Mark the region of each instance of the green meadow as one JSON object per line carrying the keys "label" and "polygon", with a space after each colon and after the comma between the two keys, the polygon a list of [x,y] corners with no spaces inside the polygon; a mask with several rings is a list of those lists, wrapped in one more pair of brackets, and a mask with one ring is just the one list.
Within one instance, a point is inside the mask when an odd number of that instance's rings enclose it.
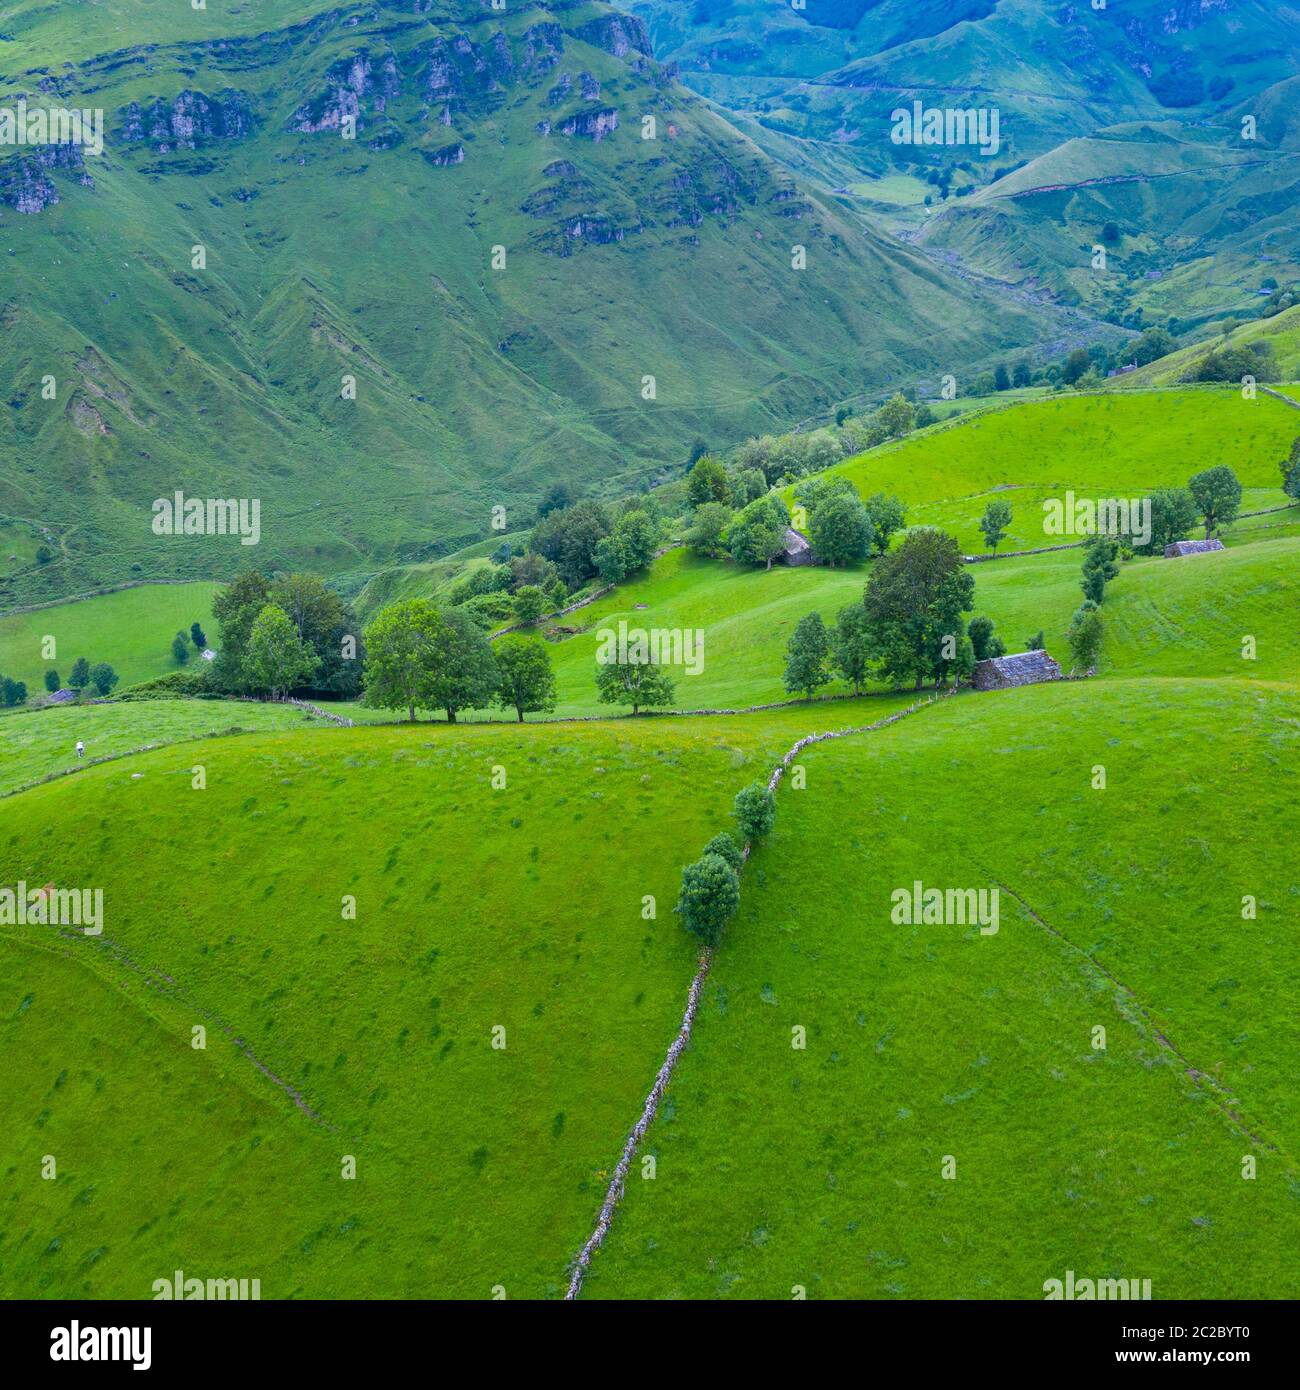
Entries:
{"label": "green meadow", "polygon": [[[1300,808],[1300,696],[1295,688],[1227,681],[1134,680],[958,697],[877,734],[813,747],[801,756],[807,787],[781,790],[776,831],[746,867],[742,903],[710,977],[696,1030],[643,1151],[657,1160],[652,1182],[633,1174],[624,1206],[586,1287],[594,1297],[790,1298],[797,1286],[820,1298],[1042,1298],[1045,1279],[1079,1276],[1152,1279],[1154,1298],[1295,1297],[1300,1111],[1292,1084],[1300,1049],[1288,1019],[1297,979],[1293,932],[1300,868],[1260,826],[1290,824]],[[915,883],[1002,888],[999,928],[895,924],[892,891]],[[1258,899],[1258,918],[1242,921],[1242,895]],[[1243,1155],[1257,1159],[1258,1177],[1243,1180]],[[1095,766],[1106,766],[1106,789],[1092,790]]]}
{"label": "green meadow", "polygon": [[[807,722],[784,712],[770,718],[488,729],[307,729],[178,746],[102,765],[0,801],[0,849],[9,879],[103,888],[103,937],[65,939],[46,926],[0,926],[1,1167],[7,1196],[0,1210],[0,1293],[147,1297],[151,1281],[178,1268],[261,1277],[263,1297],[424,1296],[555,1296],[571,1253],[584,1239],[618,1143],[674,1030],[697,955],[672,913],[679,864],[725,824],[733,792],[769,767]],[[58,1160],[58,1180],[40,1181],[43,1154]],[[190,1047],[195,1024],[208,1028],[207,1050]],[[206,768],[206,790],[192,789],[194,765]],[[356,1158],[357,1178],[342,1178],[344,1156]],[[645,895],[656,898],[656,918],[642,918]]]}
{"label": "green meadow", "polygon": [[[217,639],[210,607],[219,586],[208,581],[182,584],[142,584],[130,589],[0,617],[0,673],[26,682],[32,694],[43,691],[43,672],[54,667],[65,682],[77,657],[84,656],[92,663],[107,661],[114,666],[124,687],[179,669],[170,648],[177,631],[189,632],[192,623],[198,621],[211,641]],[[55,658],[42,659],[47,637],[54,639]],[[191,649],[191,665],[198,656]]]}
{"label": "green meadow", "polygon": [[[893,690],[748,714],[626,718],[594,701],[599,632],[632,626],[703,631],[702,671],[676,675],[680,711],[781,701],[785,647],[800,617],[859,602],[870,567],[744,569],[674,550],[551,633],[562,723],[481,711],[456,727],[340,704],[361,727],[328,726],[289,706],[152,699],[8,715],[0,733],[0,881],[103,889],[104,934],[0,924],[0,1296],[142,1297],[171,1272],[261,1279],[262,1297],[557,1297],[599,1211],[614,1163],[678,1026],[699,951],[674,914],[682,866],[731,821],[731,800],[807,733],[857,729],[907,707],[914,695]],[[1300,515],[1290,510],[1239,520],[1221,554],[1127,561],[1107,590],[1101,671],[1093,680],[942,700],[887,728],[809,747],[779,791],[777,827],[743,869],[741,906],[717,951],[696,1024],[583,1291],[589,1297],[1039,1298],[1051,1277],[1151,1278],[1155,1297],[1295,1296],[1300,1108],[1294,1097],[1297,867],[1280,848],[1300,806]],[[1044,496],[1136,495],[1224,458],[1260,507],[1280,505],[1276,465],[1294,430],[1286,407],[1204,391],[1051,397],[986,411],[839,465],[861,491],[892,490],[979,554],[974,522],[991,490],[1010,487],[1016,539],[1034,545]],[[58,637],[60,670],[79,654],[114,662],[127,684],[171,669],[170,634],[209,617],[213,585],[150,586],[0,620],[0,669],[39,683],[15,663],[47,632]],[[975,564],[976,604],[1014,652],[1038,629],[1064,666],[1082,559],[1077,549]],[[892,921],[892,892],[915,884],[999,889],[998,931]],[[444,586],[469,555],[378,575],[375,603]]]}
{"label": "green meadow", "polygon": [[86,764],[76,753],[76,743],[83,742],[85,760],[122,756],[149,747],[204,738],[208,736],[294,728],[323,722],[293,706],[262,702],[153,699],[145,701],[100,703],[75,707],[58,707],[0,718],[0,796]]}

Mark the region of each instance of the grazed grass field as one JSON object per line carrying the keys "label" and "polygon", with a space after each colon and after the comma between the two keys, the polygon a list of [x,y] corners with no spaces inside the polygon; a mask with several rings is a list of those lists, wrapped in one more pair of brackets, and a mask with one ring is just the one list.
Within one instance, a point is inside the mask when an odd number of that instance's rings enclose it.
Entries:
{"label": "grazed grass field", "polygon": [[293,706],[245,701],[153,700],[54,708],[0,718],[0,793],[8,792],[79,765],[75,743],[84,742],[86,760],[126,753],[154,744],[169,744],[219,733],[286,729],[321,722]]}
{"label": "grazed grass field", "polygon": [[[698,676],[674,672],[680,707],[737,707],[789,698],[781,684],[787,642],[801,616],[815,609],[832,625],[840,608],[860,601],[869,569],[774,568],[770,572],[697,559],[677,550],[657,560],[647,576],[564,620],[585,630],[552,646],[563,714],[597,712],[593,673],[600,632],[626,622],[630,628],[698,628],[704,632],[704,668]],[[1105,610],[1108,631],[1103,670],[1108,673],[1235,674],[1282,677],[1300,667],[1300,643],[1291,620],[1300,583],[1300,538],[1283,536],[1232,547],[1228,552],[1185,559],[1139,558],[1125,565],[1108,589]],[[1080,601],[1081,552],[1074,550],[975,565],[975,612],[990,616],[1012,652],[1042,628],[1049,651],[1068,667],[1066,629]],[[1258,652],[1252,668],[1243,663],[1241,641],[1245,634],[1256,635]],[[837,680],[826,689],[843,693],[849,687]]]}
{"label": "grazed grass field", "polygon": [[1244,510],[1284,503],[1278,466],[1300,429],[1300,414],[1267,395],[1247,403],[1232,389],[1187,388],[1157,392],[1065,394],[977,415],[951,427],[933,431],[859,455],[830,470],[848,476],[863,496],[879,491],[895,493],[909,504],[911,524],[939,524],[955,533],[968,554],[984,553],[976,523],[991,493],[1005,489],[1014,514],[1004,549],[1032,548],[1071,538],[1045,535],[1042,499],[1073,490],[1077,497],[1141,497],[1157,486],[1183,485],[1192,474],[1217,462],[1231,465],[1245,488]]}
{"label": "grazed grass field", "polygon": [[[198,621],[211,641],[217,638],[210,608],[219,585],[202,582],[176,585],[146,585],[29,612],[0,617],[0,673],[25,681],[33,694],[43,689],[43,672],[55,667],[66,682],[76,658],[84,656],[93,664],[105,660],[114,666],[123,687],[179,669],[170,649],[177,631],[189,632],[192,623]],[[56,654],[53,660],[42,659],[45,637],[54,637]]]}
{"label": "grazed grass field", "polygon": [[[1139,681],[1045,687],[996,696],[962,696],[879,734],[808,749],[806,790],[782,790],[776,832],[747,867],[741,909],[716,960],[695,1034],[644,1150],[658,1159],[654,1181],[631,1180],[623,1211],[586,1287],[601,1297],[789,1297],[797,1284],[812,1297],[1041,1298],[1045,1279],[1066,1276],[1151,1278],[1154,1297],[1295,1297],[1294,1245],[1300,1236],[1300,1113],[1292,1084],[1300,1048],[1287,1020],[1296,983],[1293,925],[1300,870],[1259,827],[1290,824],[1300,808],[1300,702],[1295,689],[1225,681]],[[1003,886],[999,930],[893,924],[891,891],[924,885]],[[1257,896],[1258,920],[1242,921],[1242,894]],[[1107,766],[1107,789],[1091,789],[1093,765]],[[1258,1178],[1242,1180],[1244,1154],[1258,1158]],[[807,1029],[806,1050],[791,1047],[794,1026]],[[945,1155],[956,1159],[955,1180],[940,1176]],[[1095,1027],[1106,1028],[1106,1050],[1093,1048]]]}
{"label": "grazed grass field", "polygon": [[[675,1028],[696,954],[673,914],[679,865],[726,822],[733,792],[768,766],[807,724],[801,712],[767,718],[516,729],[312,729],[186,745],[104,765],[0,801],[0,850],[9,880],[104,889],[104,936],[61,941],[48,927],[0,927],[1,1168],[9,1197],[0,1211],[0,1292],[137,1297],[175,1268],[262,1278],[263,1296],[487,1296],[501,1283],[512,1297],[554,1295],[598,1205],[604,1172]],[[311,1119],[219,1030],[216,1015],[321,1118]],[[40,1181],[42,1154],[59,1159],[58,1181]],[[190,1028],[208,1025],[208,1051],[191,1051]],[[340,1179],[343,1155],[357,1157],[356,1181]],[[191,768],[206,766],[207,790],[191,789]],[[657,899],[656,920],[641,918],[645,894]],[[356,896],[356,920],[340,916],[346,894]]]}

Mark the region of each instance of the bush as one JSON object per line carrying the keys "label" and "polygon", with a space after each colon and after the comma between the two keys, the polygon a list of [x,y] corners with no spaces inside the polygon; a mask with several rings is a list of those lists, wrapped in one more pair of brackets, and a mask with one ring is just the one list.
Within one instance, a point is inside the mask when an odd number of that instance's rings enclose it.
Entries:
{"label": "bush", "polygon": [[680,897],[674,910],[681,915],[686,929],[710,947],[716,946],[725,925],[739,905],[739,883],[735,870],[723,857],[715,853],[705,853],[699,860],[683,869]]}
{"label": "bush", "polygon": [[764,838],[771,830],[775,821],[775,797],[765,784],[756,782],[738,792],[733,803],[735,816],[742,838],[749,841],[755,841]]}
{"label": "bush", "polygon": [[738,870],[743,862],[743,852],[732,834],[724,831],[713,837],[704,847],[703,855],[715,854],[724,859],[733,869]]}

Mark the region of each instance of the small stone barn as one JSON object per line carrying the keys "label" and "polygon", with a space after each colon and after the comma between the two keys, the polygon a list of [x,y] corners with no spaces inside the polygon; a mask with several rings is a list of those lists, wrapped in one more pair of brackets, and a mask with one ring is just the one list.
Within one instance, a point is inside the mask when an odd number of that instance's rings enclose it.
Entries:
{"label": "small stone barn", "polygon": [[1012,688],[1032,684],[1063,679],[1059,665],[1044,649],[1021,653],[983,660],[976,664],[972,678],[973,687],[978,690],[992,690]]}
{"label": "small stone barn", "polygon": [[814,557],[810,544],[806,537],[793,528],[787,528],[783,542],[783,548],[778,558],[781,563],[793,566],[812,564]]}
{"label": "small stone barn", "polygon": [[1193,555],[1216,551],[1222,551],[1224,547],[1218,538],[1207,540],[1195,540],[1175,542],[1167,546],[1164,553],[1166,558]]}

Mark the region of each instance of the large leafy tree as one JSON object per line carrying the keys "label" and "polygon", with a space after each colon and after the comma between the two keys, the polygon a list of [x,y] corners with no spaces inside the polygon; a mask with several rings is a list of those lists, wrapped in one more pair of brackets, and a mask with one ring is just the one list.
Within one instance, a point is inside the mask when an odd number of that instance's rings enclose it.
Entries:
{"label": "large leafy tree", "polygon": [[683,869],[680,896],[674,911],[680,914],[687,929],[710,947],[715,946],[720,938],[722,930],[739,905],[739,884],[736,871],[724,857],[716,853],[705,853],[699,860]]}
{"label": "large leafy tree", "polygon": [[434,641],[444,624],[438,609],[428,599],[411,599],[381,609],[365,631],[366,657],[364,668],[364,702],[370,707],[408,710],[408,718],[413,721],[417,707],[427,707],[426,691],[428,675],[434,661]]}
{"label": "large leafy tree", "polygon": [[780,553],[790,521],[788,510],[783,502],[772,493],[749,504],[734,516],[727,527],[722,539],[731,555],[740,563],[763,564],[770,569],[773,558]]}
{"label": "large leafy tree", "polygon": [[1198,520],[1200,514],[1195,499],[1187,488],[1167,487],[1157,489],[1150,495],[1151,531],[1150,542],[1142,549],[1148,554],[1161,554],[1168,545],[1187,538]]}
{"label": "large leafy tree", "polygon": [[1226,465],[1219,465],[1196,474],[1189,480],[1188,487],[1204,521],[1206,539],[1218,534],[1237,518],[1242,497],[1241,485],[1232,469]]}
{"label": "large leafy tree", "polygon": [[218,656],[209,669],[208,679],[216,689],[228,692],[249,690],[252,686],[244,667],[252,627],[258,616],[270,600],[270,584],[266,576],[257,571],[245,571],[217,594],[213,602],[213,612],[220,629]]}
{"label": "large leafy tree", "polygon": [[732,515],[731,509],[724,503],[708,502],[696,509],[691,527],[687,530],[685,538],[688,545],[695,553],[713,558],[724,549],[722,538]]}
{"label": "large leafy tree", "polygon": [[630,706],[634,715],[643,707],[669,706],[675,702],[675,684],[661,667],[652,661],[630,662],[597,662],[595,677],[600,703]]}
{"label": "large leafy tree", "polygon": [[295,686],[308,682],[319,667],[319,659],[299,635],[291,618],[277,605],[268,602],[256,617],[250,630],[244,662],[245,676],[252,688],[266,691],[274,698],[281,698]]}
{"label": "large leafy tree", "polygon": [[607,510],[597,502],[583,501],[573,506],[550,512],[534,526],[530,539],[531,549],[554,564],[560,576],[572,587],[576,588],[598,573],[595,557],[597,547],[602,539],[610,534],[613,528]]}
{"label": "large leafy tree", "polygon": [[832,659],[836,670],[843,678],[851,683],[855,694],[860,693],[871,668],[872,650],[866,614],[863,604],[853,603],[839,611],[836,628],[831,636]]}
{"label": "large leafy tree", "polygon": [[499,682],[496,694],[497,703],[503,708],[513,708],[522,724],[526,712],[547,712],[555,708],[557,698],[555,677],[549,654],[544,643],[537,639],[514,635],[500,638],[494,648]]}
{"label": "large leafy tree", "polygon": [[687,483],[687,498],[693,508],[711,501],[724,503],[730,501],[731,487],[725,468],[720,461],[706,454],[695,462],[690,472]]}
{"label": "large leafy tree", "polygon": [[1008,502],[1001,498],[994,498],[989,501],[978,524],[984,538],[984,545],[995,554],[998,546],[1004,538],[1012,518],[1012,511]]}
{"label": "large leafy tree", "polygon": [[809,697],[830,680],[831,642],[820,613],[814,611],[801,618],[787,646],[787,660],[783,681],[786,690]]}
{"label": "large leafy tree", "polygon": [[312,680],[312,688],[344,698],[353,698],[360,688],[364,654],[360,625],[353,610],[314,573],[294,573],[275,580],[270,586],[269,599],[289,616],[299,637],[318,659],[318,669]]}
{"label": "large leafy tree", "polygon": [[1098,605],[1104,601],[1105,585],[1119,574],[1119,543],[1115,538],[1102,535],[1092,535],[1085,541],[1081,586],[1086,600]]}
{"label": "large leafy tree", "polygon": [[888,438],[900,438],[910,433],[915,426],[915,407],[902,393],[896,393],[877,410],[873,418]]}
{"label": "large leafy tree", "polygon": [[1300,501],[1300,436],[1297,436],[1290,448],[1288,456],[1280,462],[1280,469],[1283,480],[1283,488],[1286,496]]}
{"label": "large leafy tree", "polygon": [[453,608],[442,613],[442,621],[432,638],[432,660],[423,689],[427,706],[445,709],[449,723],[455,723],[459,710],[485,707],[490,704],[499,684],[499,675],[490,642],[482,630],[469,615]]}
{"label": "large leafy tree", "polygon": [[875,534],[869,512],[857,496],[839,492],[817,502],[811,518],[811,543],[820,558],[833,566],[863,560],[869,554]]}
{"label": "large leafy tree", "polygon": [[863,596],[874,656],[879,660],[883,676],[900,684],[911,678],[918,689],[927,678],[937,678],[946,635],[958,641],[963,633],[963,615],[973,607],[974,583],[955,538],[936,528],[920,527],[909,532],[898,547],[876,561]]}
{"label": "large leafy tree", "polygon": [[873,525],[875,553],[884,555],[889,549],[892,535],[903,527],[906,521],[906,509],[901,499],[878,492],[867,499],[865,504]]}

